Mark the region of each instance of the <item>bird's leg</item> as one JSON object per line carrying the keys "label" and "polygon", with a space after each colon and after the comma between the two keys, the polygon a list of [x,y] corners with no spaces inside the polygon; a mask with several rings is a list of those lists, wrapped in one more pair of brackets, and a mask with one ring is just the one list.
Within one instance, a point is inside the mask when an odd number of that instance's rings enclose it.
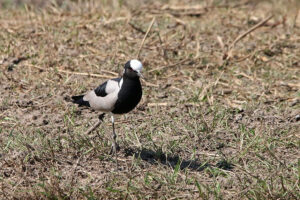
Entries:
{"label": "bird's leg", "polygon": [[99,126],[102,122],[105,115],[105,113],[101,113],[103,114],[99,115],[99,121],[92,127],[85,132],[85,134],[89,134],[93,131],[98,127],[99,127]]}
{"label": "bird's leg", "polygon": [[116,145],[117,145],[116,142],[116,138],[117,136],[115,132],[114,120],[114,116],[111,116],[112,126],[113,130],[112,135],[112,144],[110,154],[116,154],[116,148],[117,150]]}
{"label": "bird's leg", "polygon": [[116,141],[117,136],[115,132],[114,120],[114,116],[111,116],[112,124],[113,131],[112,136],[112,144],[110,154],[115,154],[116,164],[117,162],[117,153],[118,145]]}

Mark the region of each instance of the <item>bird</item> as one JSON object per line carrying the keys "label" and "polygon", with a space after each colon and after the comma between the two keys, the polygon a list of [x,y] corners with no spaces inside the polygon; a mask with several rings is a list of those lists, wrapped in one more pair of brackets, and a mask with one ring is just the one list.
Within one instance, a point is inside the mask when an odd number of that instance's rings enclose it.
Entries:
{"label": "bird", "polygon": [[134,109],[138,104],[142,97],[142,86],[140,81],[140,77],[143,78],[141,71],[142,71],[143,67],[141,61],[134,59],[126,62],[125,64],[123,73],[121,77],[111,79],[106,81],[93,90],[89,91],[85,95],[72,96],[72,102],[76,104],[80,107],[89,107],[94,110],[103,112],[99,116],[99,121],[85,133],[88,134],[96,129],[101,123],[106,113],[109,113],[111,117],[112,127],[112,144],[110,154],[115,154],[117,162],[117,151],[118,145],[116,141],[117,136],[115,132],[115,115],[118,115],[127,113]]}

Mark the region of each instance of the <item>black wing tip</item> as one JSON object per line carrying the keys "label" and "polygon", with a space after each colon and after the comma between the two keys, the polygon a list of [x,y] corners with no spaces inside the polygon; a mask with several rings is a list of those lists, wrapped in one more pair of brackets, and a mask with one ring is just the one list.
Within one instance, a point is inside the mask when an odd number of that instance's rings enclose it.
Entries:
{"label": "black wing tip", "polygon": [[73,101],[73,103],[78,104],[80,106],[86,106],[90,107],[90,105],[88,101],[84,101],[83,99],[84,95],[80,95],[76,96],[73,96],[71,97]]}
{"label": "black wing tip", "polygon": [[76,96],[73,96],[71,97],[74,103],[79,100],[83,99],[83,96],[85,95],[80,95]]}

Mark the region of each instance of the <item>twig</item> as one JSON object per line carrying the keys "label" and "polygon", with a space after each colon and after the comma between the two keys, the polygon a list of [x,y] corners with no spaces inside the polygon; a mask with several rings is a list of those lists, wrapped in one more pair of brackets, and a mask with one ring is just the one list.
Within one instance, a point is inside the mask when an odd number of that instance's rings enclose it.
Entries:
{"label": "twig", "polygon": [[238,42],[250,33],[262,26],[267,22],[274,16],[272,15],[271,15],[259,23],[249,29],[237,37],[232,43],[229,47],[227,52],[224,54],[223,59],[223,60],[227,60],[231,57],[231,53],[233,48],[236,44]]}
{"label": "twig", "polygon": [[143,39],[140,47],[138,51],[137,58],[138,60],[140,56],[140,53],[141,51],[147,36],[149,33],[154,23],[156,18],[154,16],[151,22],[145,35]]}
{"label": "twig", "polygon": [[175,12],[171,11],[170,14],[175,16],[176,17],[188,16],[195,17],[199,17],[207,12],[205,11],[199,10],[201,11],[191,11]]}
{"label": "twig", "polygon": [[146,34],[146,32],[139,27],[138,27],[131,22],[127,23],[134,29],[138,31],[139,32],[144,33],[142,34]]}
{"label": "twig", "polygon": [[[98,74],[93,74],[81,72],[75,72],[62,70],[58,70],[56,71],[68,74],[72,74],[86,76],[95,77],[109,79],[115,78],[115,76],[104,75]],[[155,87],[159,87],[158,85],[151,83],[143,79],[142,80],[141,78],[142,82],[144,82],[146,86]]]}
{"label": "twig", "polygon": [[113,76],[105,75],[97,74],[93,74],[82,72],[76,72],[68,71],[59,69],[56,71],[68,74],[73,74],[77,75],[88,76],[102,78],[111,79],[115,77]]}
{"label": "twig", "polygon": [[[176,103],[170,102],[149,102],[151,103],[147,103],[147,107],[173,107],[177,105]],[[200,105],[196,103],[184,103],[183,106],[189,107],[198,106]]]}
{"label": "twig", "polygon": [[277,84],[280,86],[287,86],[293,88],[300,88],[300,83],[286,83],[282,81],[281,82]]}
{"label": "twig", "polygon": [[249,29],[245,32],[237,37],[230,46],[229,49],[232,49],[238,41],[245,37],[247,35],[263,25],[273,17],[273,15],[271,15],[264,20],[257,24],[251,28]]}
{"label": "twig", "polygon": [[180,11],[185,10],[203,10],[206,8],[201,5],[197,5],[189,6],[191,5],[183,6],[178,6],[166,5],[164,6],[160,9],[165,10],[176,10]]}
{"label": "twig", "polygon": [[217,38],[217,40],[220,45],[220,46],[222,49],[223,51],[225,48],[225,46],[221,36],[218,35]]}
{"label": "twig", "polygon": [[155,84],[149,82],[144,79],[141,79],[142,82],[145,83],[146,86],[155,87],[159,87],[159,85]]}
{"label": "twig", "polygon": [[162,66],[148,71],[148,73],[155,72],[153,71],[158,71],[166,68],[173,67],[177,65],[181,64],[187,61],[188,59],[189,61],[189,58],[185,58],[187,59],[184,59],[176,63],[165,66]]}
{"label": "twig", "polygon": [[[62,73],[69,74],[85,76],[95,77],[100,78],[111,79],[116,77],[114,76],[105,75],[89,73],[81,72],[77,72],[69,71],[58,69],[57,71]],[[151,83],[143,79],[141,79],[145,84],[146,86],[153,87],[159,87],[159,85]],[[45,69],[34,65],[28,64],[27,64],[25,66],[31,67],[44,71],[48,71]],[[114,74],[117,75],[117,73],[111,72],[106,70],[102,70],[103,72],[108,73]],[[10,77],[6,77],[10,80],[12,80],[8,78]],[[5,73],[4,75],[6,75]],[[16,80],[15,82],[17,82]]]}
{"label": "twig", "polygon": [[99,119],[97,123],[86,131],[85,134],[86,135],[90,134],[92,132],[98,127],[100,126],[100,125],[103,121],[103,119],[105,115],[105,113],[101,113],[103,114],[99,115]]}
{"label": "twig", "polygon": [[196,59],[200,57],[200,42],[198,38],[196,45],[197,45],[196,48],[196,56],[195,54],[194,59]]}
{"label": "twig", "polygon": [[217,79],[213,85],[216,86],[219,82],[219,81],[221,78],[224,72],[223,70],[220,75]]}
{"label": "twig", "polygon": [[170,106],[171,104],[167,102],[163,102],[161,103],[149,103],[148,102],[147,107],[151,107],[164,106]]}
{"label": "twig", "polygon": [[111,19],[104,21],[103,20],[101,24],[106,25],[117,22],[125,20],[128,20],[128,17],[120,17],[112,19]]}
{"label": "twig", "polygon": [[75,176],[76,171],[79,163],[83,155],[82,155],[80,156],[79,156],[74,166],[73,167],[72,175],[70,176],[72,176],[71,179],[71,186],[73,186],[73,184]]}
{"label": "twig", "polygon": [[[163,46],[163,40],[162,39],[159,31],[156,31],[157,35],[159,39],[160,44],[163,50],[163,57],[166,62],[168,62],[168,58],[166,50]],[[158,45],[157,48],[159,48]]]}
{"label": "twig", "polygon": [[43,68],[35,65],[29,64],[25,64],[24,66],[32,67],[40,70],[41,71],[45,71],[47,70]]}
{"label": "twig", "polygon": [[292,28],[295,28],[297,23],[297,19],[299,15],[299,11],[297,8],[296,15],[295,15],[293,20],[293,24]]}
{"label": "twig", "polygon": [[[97,74],[84,73],[80,72],[76,72],[68,71],[60,69],[56,70],[63,73],[78,75],[88,76],[104,78],[113,78],[113,77],[118,75],[118,73],[112,71],[101,69],[100,71],[105,73],[113,75],[113,76]],[[47,71],[47,69],[34,65],[30,64],[25,64],[24,66],[32,67],[40,70],[41,71]]]}
{"label": "twig", "polygon": [[[89,76],[94,77],[110,79],[115,77],[113,76],[105,75],[89,73],[82,72],[78,72],[68,71],[60,69],[57,69],[57,71],[62,73],[78,75],[85,76]],[[40,70],[41,71],[47,71],[47,69],[39,67],[35,65],[29,64],[25,64],[24,66],[32,67]],[[113,74],[115,72],[110,72],[106,70],[101,70],[104,72]],[[55,71],[54,68],[53,71]]]}
{"label": "twig", "polygon": [[208,9],[207,8],[202,6],[203,5],[185,6],[170,6],[166,5],[168,6],[164,6],[159,10],[167,13],[173,15],[177,17],[186,16],[194,16],[198,17],[202,15],[207,12]]}
{"label": "twig", "polygon": [[85,135],[87,135],[94,131],[97,127],[99,127],[102,122],[100,119],[99,121],[87,130],[84,134]]}
{"label": "twig", "polygon": [[175,20],[176,22],[176,23],[180,24],[184,26],[186,26],[186,23],[181,19],[180,19],[173,15],[169,13],[164,14],[168,17],[169,17]]}
{"label": "twig", "polygon": [[105,73],[112,74],[114,76],[118,76],[119,74],[115,72],[107,70],[102,69],[99,71],[101,71]]}

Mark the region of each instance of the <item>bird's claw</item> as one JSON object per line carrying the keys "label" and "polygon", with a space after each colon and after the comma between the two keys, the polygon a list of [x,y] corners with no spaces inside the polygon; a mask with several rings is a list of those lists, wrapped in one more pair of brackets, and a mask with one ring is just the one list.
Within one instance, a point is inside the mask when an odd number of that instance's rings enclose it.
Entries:
{"label": "bird's claw", "polygon": [[111,149],[109,153],[111,155],[116,155],[117,152],[120,151],[120,146],[116,143],[117,144],[112,144]]}

